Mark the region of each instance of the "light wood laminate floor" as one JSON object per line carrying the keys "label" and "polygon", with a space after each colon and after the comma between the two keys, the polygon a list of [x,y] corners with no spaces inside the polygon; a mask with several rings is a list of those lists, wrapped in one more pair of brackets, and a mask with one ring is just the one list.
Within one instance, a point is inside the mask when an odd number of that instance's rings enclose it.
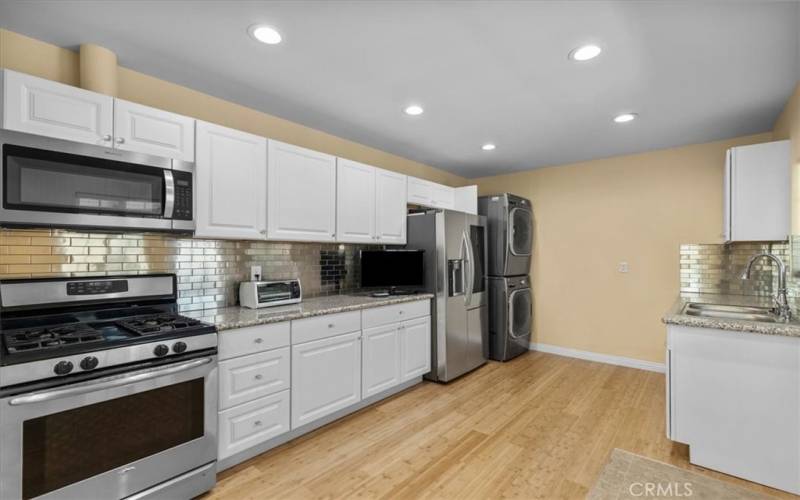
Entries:
{"label": "light wood laminate floor", "polygon": [[218,486],[203,499],[332,498],[584,498],[614,447],[736,483],[759,492],[787,498],[797,497],[688,464],[688,448],[665,439],[664,375],[650,372],[531,352],[507,363],[491,363],[447,386],[426,382],[221,473]]}

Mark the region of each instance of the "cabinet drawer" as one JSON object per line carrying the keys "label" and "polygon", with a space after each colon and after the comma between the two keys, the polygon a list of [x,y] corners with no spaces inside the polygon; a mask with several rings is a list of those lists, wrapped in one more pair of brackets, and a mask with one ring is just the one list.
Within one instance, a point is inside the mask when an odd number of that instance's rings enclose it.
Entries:
{"label": "cabinet drawer", "polygon": [[347,312],[306,318],[292,321],[291,331],[292,344],[297,344],[326,338],[342,334],[361,330],[361,315],[360,311]]}
{"label": "cabinet drawer", "polygon": [[390,323],[398,322],[430,315],[430,299],[418,301],[366,309],[362,311],[363,319],[363,328],[366,329]]}
{"label": "cabinet drawer", "polygon": [[219,363],[219,409],[226,409],[242,403],[248,402],[270,394],[290,388],[290,347],[285,347],[280,349],[230,359]]}
{"label": "cabinet drawer", "polygon": [[278,323],[248,327],[220,332],[219,337],[219,359],[223,360],[287,346],[290,344],[290,322]]}
{"label": "cabinet drawer", "polygon": [[223,459],[273,438],[290,430],[290,391],[286,390],[219,413],[219,435],[218,458]]}

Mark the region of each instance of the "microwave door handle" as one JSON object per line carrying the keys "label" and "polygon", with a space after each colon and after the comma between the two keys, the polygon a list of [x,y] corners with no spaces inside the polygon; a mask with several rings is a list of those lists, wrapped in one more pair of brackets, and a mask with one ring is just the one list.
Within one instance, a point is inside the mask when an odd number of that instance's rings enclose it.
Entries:
{"label": "microwave door handle", "polygon": [[207,357],[164,368],[158,368],[139,371],[131,374],[114,376],[103,378],[88,384],[82,384],[69,388],[50,391],[36,392],[13,398],[8,402],[12,406],[16,406],[43,402],[90,393],[95,391],[113,388],[153,379],[186,371],[211,363],[213,358]]}
{"label": "microwave door handle", "polygon": [[175,188],[173,172],[170,170],[164,170],[165,196],[163,217],[166,219],[170,219],[173,217],[175,197]]}

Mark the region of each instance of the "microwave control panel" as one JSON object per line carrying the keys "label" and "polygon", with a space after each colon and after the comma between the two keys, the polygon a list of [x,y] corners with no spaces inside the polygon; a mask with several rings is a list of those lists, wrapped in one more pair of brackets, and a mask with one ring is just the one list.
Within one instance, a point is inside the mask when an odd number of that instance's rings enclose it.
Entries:
{"label": "microwave control panel", "polygon": [[172,170],[175,187],[175,198],[173,214],[172,218],[179,220],[193,220],[193,197],[192,174],[188,172]]}

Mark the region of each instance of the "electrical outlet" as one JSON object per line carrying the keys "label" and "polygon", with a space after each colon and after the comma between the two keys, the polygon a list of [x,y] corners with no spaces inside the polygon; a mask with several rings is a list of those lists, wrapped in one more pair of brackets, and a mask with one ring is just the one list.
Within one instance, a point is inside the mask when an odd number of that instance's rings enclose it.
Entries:
{"label": "electrical outlet", "polygon": [[628,273],[629,271],[629,266],[628,262],[622,260],[619,264],[618,268],[618,272],[623,273]]}
{"label": "electrical outlet", "polygon": [[261,269],[261,265],[254,265],[250,266],[250,280],[253,281],[258,281],[262,279]]}

